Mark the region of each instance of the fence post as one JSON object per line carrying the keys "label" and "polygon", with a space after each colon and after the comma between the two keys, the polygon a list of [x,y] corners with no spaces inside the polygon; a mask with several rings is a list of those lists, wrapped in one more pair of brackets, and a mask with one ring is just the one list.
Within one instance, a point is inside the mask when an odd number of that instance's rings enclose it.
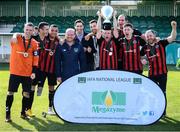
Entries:
{"label": "fence post", "polygon": [[28,23],[28,12],[29,0],[26,0],[26,23]]}
{"label": "fence post", "polygon": [[173,16],[174,15],[176,18],[177,14],[177,7],[176,0],[173,0],[174,10]]}

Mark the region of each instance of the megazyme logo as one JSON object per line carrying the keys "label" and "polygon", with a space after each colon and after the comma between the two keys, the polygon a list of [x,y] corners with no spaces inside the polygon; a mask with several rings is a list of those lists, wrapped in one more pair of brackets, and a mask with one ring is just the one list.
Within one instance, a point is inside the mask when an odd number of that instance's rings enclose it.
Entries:
{"label": "megazyme logo", "polygon": [[124,107],[126,104],[126,93],[124,92],[117,92],[109,91],[110,90],[103,92],[92,92],[92,112],[97,113],[110,113],[125,112],[125,108]]}

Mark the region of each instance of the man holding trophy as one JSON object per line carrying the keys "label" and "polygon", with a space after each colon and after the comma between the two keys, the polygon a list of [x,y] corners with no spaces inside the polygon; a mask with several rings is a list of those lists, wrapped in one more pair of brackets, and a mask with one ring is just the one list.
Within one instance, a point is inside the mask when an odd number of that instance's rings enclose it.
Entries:
{"label": "man holding trophy", "polygon": [[[107,69],[111,70],[110,69],[114,70],[118,69],[117,56],[116,38],[118,38],[117,24],[115,20],[116,13],[111,6],[103,6],[101,10],[97,13],[99,17],[97,22],[98,30],[96,35],[97,39],[97,43],[99,44],[100,50],[100,70]],[[103,17],[105,19],[103,23],[103,29],[101,32],[101,18]],[[112,25],[110,21],[110,20],[113,15],[113,26],[114,26],[113,31],[111,27]]]}

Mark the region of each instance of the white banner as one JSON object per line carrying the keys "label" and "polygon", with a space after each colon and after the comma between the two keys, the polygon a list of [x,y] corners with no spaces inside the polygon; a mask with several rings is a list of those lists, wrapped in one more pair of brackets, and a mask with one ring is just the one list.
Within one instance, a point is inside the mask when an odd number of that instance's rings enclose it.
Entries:
{"label": "white banner", "polygon": [[80,123],[112,123],[119,124],[142,125],[146,125],[151,124],[159,120],[163,113],[166,105],[166,100],[164,95],[160,88],[153,82],[147,78],[143,76],[133,73],[122,71],[106,70],[100,71],[87,72],[80,74],[70,78],[61,84],[57,89],[55,93],[54,100],[54,107],[56,112],[59,117],[69,122]]}

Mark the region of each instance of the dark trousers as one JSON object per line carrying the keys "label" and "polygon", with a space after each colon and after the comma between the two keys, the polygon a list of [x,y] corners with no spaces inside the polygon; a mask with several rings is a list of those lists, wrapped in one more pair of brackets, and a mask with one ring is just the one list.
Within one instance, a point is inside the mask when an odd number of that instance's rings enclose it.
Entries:
{"label": "dark trousers", "polygon": [[160,87],[164,94],[165,93],[166,95],[166,91],[167,79],[167,74],[164,74],[156,76],[148,77],[153,81]]}
{"label": "dark trousers", "polygon": [[87,63],[87,71],[94,71],[94,63]]}
{"label": "dark trousers", "polygon": [[[153,81],[160,87],[163,92],[165,96],[166,99],[166,92],[167,78],[167,74],[161,74],[163,75],[153,76],[148,77]],[[164,115],[166,114],[166,110],[165,108]]]}

